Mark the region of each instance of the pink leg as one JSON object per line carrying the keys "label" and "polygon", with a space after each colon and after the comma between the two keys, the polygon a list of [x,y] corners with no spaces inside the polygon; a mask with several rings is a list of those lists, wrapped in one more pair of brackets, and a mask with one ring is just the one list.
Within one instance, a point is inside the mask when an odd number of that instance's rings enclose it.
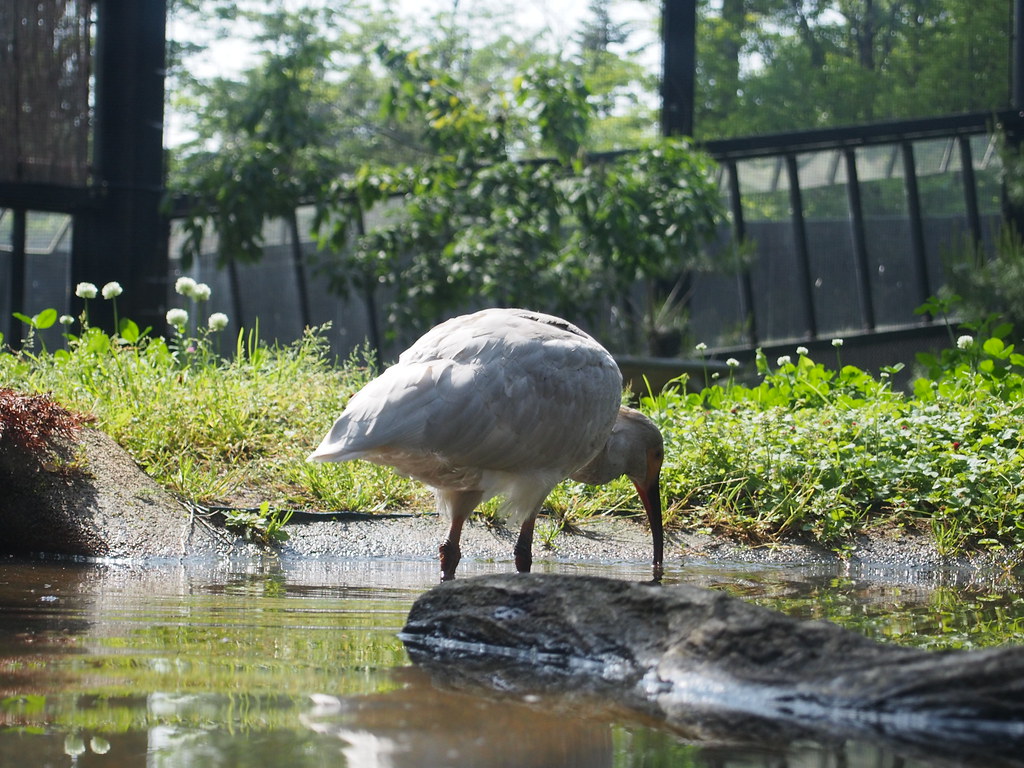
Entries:
{"label": "pink leg", "polygon": [[441,570],[441,581],[447,581],[455,579],[455,572],[461,558],[460,540],[464,519],[453,519],[450,526],[447,536],[440,546],[439,551]]}
{"label": "pink leg", "polygon": [[449,517],[450,524],[447,536],[440,546],[439,553],[442,581],[454,580],[456,570],[461,558],[460,541],[464,523],[481,500],[483,494],[479,491],[449,491],[437,491],[438,512]]}

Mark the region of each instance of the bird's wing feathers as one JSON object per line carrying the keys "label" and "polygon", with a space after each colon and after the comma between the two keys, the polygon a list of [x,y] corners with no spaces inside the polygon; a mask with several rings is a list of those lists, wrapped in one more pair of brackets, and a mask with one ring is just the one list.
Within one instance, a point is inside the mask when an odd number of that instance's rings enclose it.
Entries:
{"label": "bird's wing feathers", "polygon": [[310,458],[325,461],[342,461],[359,458],[389,444],[413,444],[419,441],[425,425],[422,416],[432,410],[439,394],[435,385],[436,371],[430,364],[395,365],[370,382],[352,397],[341,415]]}
{"label": "bird's wing feathers", "polygon": [[614,360],[599,344],[574,326],[556,318],[519,310],[487,310],[436,326],[400,356],[399,362],[356,394],[312,458],[337,461],[366,456],[384,448],[435,455],[452,467],[471,467],[501,471],[559,467],[567,474],[590,459],[607,438],[618,411],[622,379]]}
{"label": "bird's wing feathers", "polygon": [[501,470],[534,466],[548,467],[587,461],[604,441],[617,415],[621,389],[621,376],[610,354],[580,330],[537,320],[548,316],[516,310],[485,310],[451,332],[438,333],[431,346],[435,353],[456,361],[450,385],[443,387],[453,410],[437,414],[429,430],[448,460]]}

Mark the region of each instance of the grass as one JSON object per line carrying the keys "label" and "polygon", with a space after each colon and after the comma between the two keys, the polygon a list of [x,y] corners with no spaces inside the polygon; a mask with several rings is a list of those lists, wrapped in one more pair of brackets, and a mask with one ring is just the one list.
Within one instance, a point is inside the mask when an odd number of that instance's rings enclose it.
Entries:
{"label": "grass", "polygon": [[[801,349],[772,363],[759,354],[757,385],[741,384],[730,376],[696,393],[687,392],[683,381],[639,400],[665,434],[667,457],[662,476],[667,526],[725,534],[758,545],[799,537],[844,552],[856,534],[877,530],[893,535],[910,528],[930,532],[942,552],[1019,547],[1024,541],[1024,427],[1024,359],[1006,340],[1011,329],[1003,325],[954,340],[941,355],[919,357],[923,373],[909,393],[895,392],[888,382],[899,366],[872,374],[842,363],[839,339],[832,368],[813,360]],[[376,512],[432,509],[432,497],[420,485],[363,461],[321,465],[303,461],[352,394],[374,374],[373,360],[363,352],[338,365],[328,359],[325,328],[312,329],[290,346],[267,346],[254,331],[238,335],[230,359],[216,355],[216,331],[176,329],[168,339],[149,335],[121,320],[121,333],[109,335],[88,326],[84,312],[65,349],[0,352],[0,387],[50,394],[62,405],[89,414],[160,484],[196,504],[258,508],[260,512],[233,516],[234,525],[251,527],[266,539],[280,539],[284,518],[274,511],[298,508]],[[623,479],[598,489],[566,481],[548,499],[545,541],[596,514],[641,514],[632,486]]]}

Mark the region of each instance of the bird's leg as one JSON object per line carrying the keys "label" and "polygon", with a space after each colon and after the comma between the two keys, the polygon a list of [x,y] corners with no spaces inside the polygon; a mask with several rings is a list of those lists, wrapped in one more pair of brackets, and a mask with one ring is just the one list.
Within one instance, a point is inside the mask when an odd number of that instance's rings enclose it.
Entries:
{"label": "bird's leg", "polygon": [[522,573],[527,573],[531,571],[532,563],[532,543],[534,532],[535,520],[535,516],[530,516],[521,526],[520,533],[514,548],[516,571]]}
{"label": "bird's leg", "polygon": [[456,569],[461,559],[461,550],[459,544],[463,520],[457,521],[453,520],[446,537],[439,548],[439,555],[442,581],[448,581],[454,579]]}
{"label": "bird's leg", "polygon": [[438,511],[449,517],[450,525],[446,538],[439,547],[439,555],[442,581],[448,581],[455,578],[455,572],[461,558],[460,540],[464,523],[483,496],[480,491],[439,491],[437,495]]}

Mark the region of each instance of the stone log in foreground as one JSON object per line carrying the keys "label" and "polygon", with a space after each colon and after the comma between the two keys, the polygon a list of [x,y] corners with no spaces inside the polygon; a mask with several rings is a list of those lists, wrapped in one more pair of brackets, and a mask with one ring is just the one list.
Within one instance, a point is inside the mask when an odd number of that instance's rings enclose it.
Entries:
{"label": "stone log in foreground", "polygon": [[413,660],[450,686],[473,686],[521,694],[565,691],[657,718],[692,738],[740,740],[811,735],[878,740],[949,756],[950,752],[994,757],[992,764],[1015,765],[1024,760],[1024,647],[937,653],[880,644],[825,621],[800,621],[718,592],[683,585],[661,586],[586,577],[511,573],[444,583],[417,599],[401,636]]}

